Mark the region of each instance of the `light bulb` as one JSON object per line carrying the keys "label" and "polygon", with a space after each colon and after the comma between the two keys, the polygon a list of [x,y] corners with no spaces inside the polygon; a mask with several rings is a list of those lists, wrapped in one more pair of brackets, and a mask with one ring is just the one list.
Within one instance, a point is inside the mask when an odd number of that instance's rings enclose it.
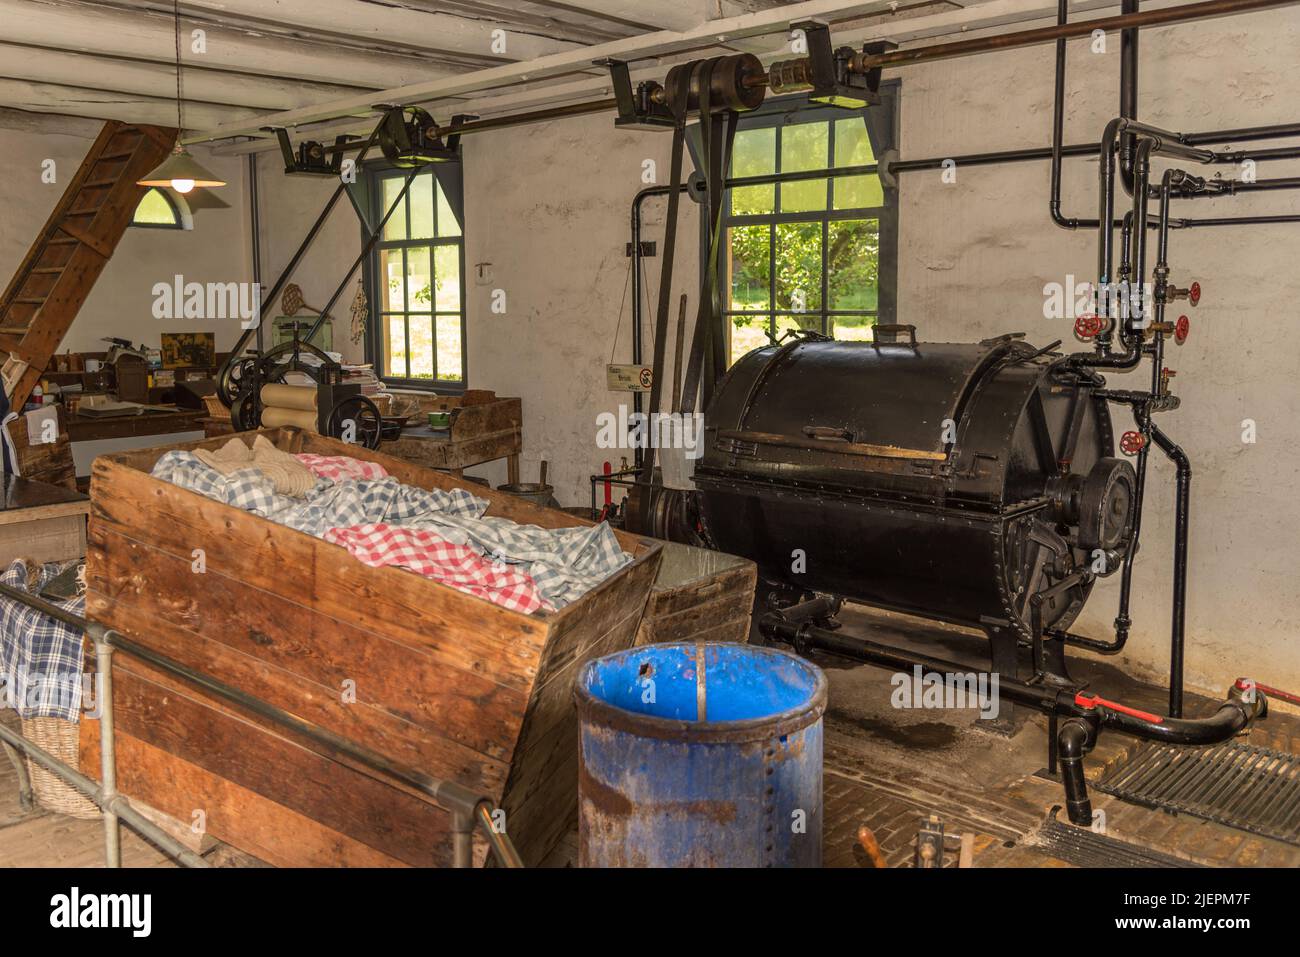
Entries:
{"label": "light bulb", "polygon": [[192,179],[171,179],[171,187],[179,193],[186,194],[193,190],[196,182]]}

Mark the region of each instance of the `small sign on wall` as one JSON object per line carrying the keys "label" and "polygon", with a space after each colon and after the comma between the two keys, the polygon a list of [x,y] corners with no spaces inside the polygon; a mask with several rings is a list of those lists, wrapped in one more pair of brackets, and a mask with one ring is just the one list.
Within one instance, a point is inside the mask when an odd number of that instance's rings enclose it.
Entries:
{"label": "small sign on wall", "polygon": [[609,391],[649,392],[653,384],[653,370],[650,366],[631,364],[608,364],[607,369],[607,382]]}

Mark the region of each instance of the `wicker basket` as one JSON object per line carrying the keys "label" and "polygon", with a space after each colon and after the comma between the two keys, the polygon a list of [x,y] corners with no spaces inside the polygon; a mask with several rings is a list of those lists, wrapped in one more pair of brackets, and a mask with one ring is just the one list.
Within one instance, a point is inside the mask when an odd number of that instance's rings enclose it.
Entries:
{"label": "wicker basket", "polygon": [[[34,795],[41,806],[48,810],[85,820],[98,819],[101,813],[97,805],[61,779],[28,759],[28,766]],[[59,718],[40,717],[22,720],[22,735],[48,753],[75,768],[79,765],[79,725]]]}
{"label": "wicker basket", "polygon": [[214,393],[203,397],[207,412],[209,418],[230,421],[231,414],[230,409],[223,404],[219,396]]}

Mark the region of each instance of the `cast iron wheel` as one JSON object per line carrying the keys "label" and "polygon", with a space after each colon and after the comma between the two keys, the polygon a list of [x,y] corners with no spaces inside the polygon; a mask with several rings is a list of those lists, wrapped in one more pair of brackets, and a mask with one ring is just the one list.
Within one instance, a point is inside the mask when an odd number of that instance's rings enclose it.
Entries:
{"label": "cast iron wheel", "polygon": [[[379,409],[371,399],[362,395],[353,395],[340,400],[331,410],[327,422],[327,431],[330,437],[361,445],[370,450],[378,449],[381,440],[383,423]],[[347,429],[350,422],[351,430]],[[352,437],[348,438],[349,430]]]}

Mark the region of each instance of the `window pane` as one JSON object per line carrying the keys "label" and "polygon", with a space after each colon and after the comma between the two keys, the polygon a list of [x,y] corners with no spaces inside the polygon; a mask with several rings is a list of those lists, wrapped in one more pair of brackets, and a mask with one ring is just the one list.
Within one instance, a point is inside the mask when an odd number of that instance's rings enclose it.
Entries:
{"label": "window pane", "polygon": [[[404,184],[404,177],[390,177],[382,179],[382,207],[377,215],[382,218],[401,192]],[[399,206],[385,225],[382,240],[400,240],[406,238],[406,218],[403,206]]]}
{"label": "window pane", "polygon": [[876,310],[878,301],[879,225],[877,220],[847,220],[829,223],[829,247],[827,259],[830,310]]}
{"label": "window pane", "polygon": [[837,167],[867,165],[872,164],[874,160],[864,118],[859,117],[835,121],[835,160],[833,165]]}
{"label": "window pane", "polygon": [[879,207],[884,206],[883,188],[877,175],[864,175],[838,178],[833,182],[835,210]]}
{"label": "window pane", "polygon": [[412,312],[432,311],[432,277],[430,269],[430,246],[419,246],[406,249],[407,302],[406,309]]}
{"label": "window pane", "polygon": [[175,213],[167,198],[156,188],[150,188],[141,199],[135,211],[133,222],[138,224],[155,225],[176,225],[177,221]]}
{"label": "window pane", "polygon": [[[732,176],[737,177],[770,175],[776,172],[775,159],[776,129],[772,128],[738,131],[735,138],[732,160]],[[731,194],[733,215],[748,215],[773,213],[775,204],[775,185],[735,188]]]}
{"label": "window pane", "polygon": [[440,182],[437,186],[437,221],[439,238],[446,238],[459,237],[462,233],[461,228],[453,212]]}
{"label": "window pane", "polygon": [[730,231],[731,311],[765,311],[771,309],[770,290],[770,231],[767,225],[734,227]]}
{"label": "window pane", "polygon": [[409,325],[410,359],[410,378],[431,379],[433,375],[433,319],[429,316],[411,316],[408,320]]}
{"label": "window pane", "polygon": [[461,307],[460,270],[460,247],[456,245],[441,245],[434,248],[435,275],[436,281],[436,310],[441,312],[448,311],[459,312]]}
{"label": "window pane", "polygon": [[776,228],[776,293],[777,309],[798,312],[819,312],[821,307],[822,259],[822,223],[777,224]]}
{"label": "window pane", "polygon": [[459,316],[441,316],[436,318],[437,344],[437,367],[439,380],[458,381],[462,379],[462,332]]}
{"label": "window pane", "polygon": [[833,326],[832,334],[834,338],[841,341],[872,341],[873,337],[872,328],[878,320],[876,316],[836,316],[831,319]]}
{"label": "window pane", "polygon": [[380,260],[379,269],[380,280],[382,285],[381,311],[405,311],[405,285],[403,277],[403,262],[402,249],[382,249],[379,253]]}
{"label": "window pane", "polygon": [[769,316],[741,316],[733,315],[728,317],[730,321],[730,357],[728,365],[732,364],[750,351],[771,344],[767,335]]}
{"label": "window pane", "polygon": [[[827,168],[829,159],[829,123],[806,123],[783,127],[781,137],[781,173],[788,173]],[[805,182],[783,183],[781,187],[781,212],[805,212],[825,210],[827,194],[827,180],[820,179]]]}
{"label": "window pane", "polygon": [[409,191],[410,221],[410,239],[429,239],[434,237],[434,177],[432,173],[422,173],[415,178]]}
{"label": "window pane", "polygon": [[383,316],[384,358],[384,368],[386,373],[392,376],[406,378],[407,374],[405,338],[405,318],[399,315]]}

